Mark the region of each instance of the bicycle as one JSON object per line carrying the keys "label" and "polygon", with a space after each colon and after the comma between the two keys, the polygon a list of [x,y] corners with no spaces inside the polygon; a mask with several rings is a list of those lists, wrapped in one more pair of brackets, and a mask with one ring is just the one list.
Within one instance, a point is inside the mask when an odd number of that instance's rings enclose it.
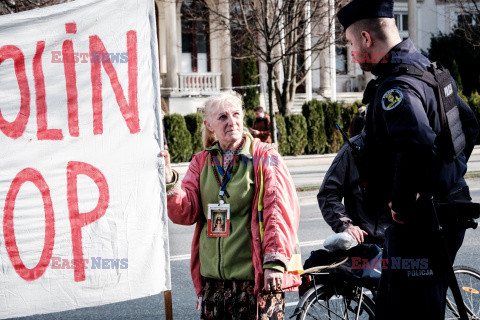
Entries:
{"label": "bicycle", "polygon": [[[348,272],[344,265],[349,260],[349,256],[343,257],[339,256],[332,263],[307,269],[302,274],[302,285],[299,292],[301,297],[291,318],[296,317],[296,320],[347,319],[363,320],[364,319],[375,320],[375,304],[373,298],[377,288],[373,282],[360,279]],[[455,266],[454,270],[469,317],[473,320],[480,320],[480,272],[474,268],[462,266]],[[446,320],[460,319],[451,291],[448,291],[446,305]]]}
{"label": "bicycle", "polygon": [[329,253],[323,250],[322,254],[330,256],[331,263],[306,269],[302,274],[302,285],[300,286],[299,293],[301,297],[293,314],[290,318],[296,317],[297,320],[322,319],[375,319],[375,305],[371,294],[376,291],[376,282],[362,280],[354,276],[346,265],[350,257],[344,252]]}
{"label": "bicycle", "polygon": [[[454,272],[461,292],[464,303],[466,307],[468,316],[473,320],[480,320],[480,272],[473,268],[465,266],[454,266]],[[446,315],[445,319],[451,320],[455,319],[459,319],[459,315],[456,306],[451,290],[447,291],[446,310]]]}

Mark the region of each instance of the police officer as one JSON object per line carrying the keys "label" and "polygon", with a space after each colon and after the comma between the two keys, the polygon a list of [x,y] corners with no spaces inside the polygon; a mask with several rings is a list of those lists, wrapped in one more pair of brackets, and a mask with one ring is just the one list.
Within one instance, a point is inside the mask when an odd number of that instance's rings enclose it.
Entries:
{"label": "police officer", "polygon": [[[341,9],[337,16],[345,31],[346,38],[352,48],[352,58],[358,62],[364,71],[370,71],[378,78],[369,83],[364,94],[364,103],[368,103],[367,113],[365,151],[360,169],[367,182],[367,202],[370,210],[381,213],[381,208],[389,207],[393,224],[385,233],[384,258],[389,260],[388,269],[382,271],[382,279],[377,295],[377,319],[444,319],[445,298],[447,287],[447,274],[444,263],[445,255],[435,233],[428,199],[432,196],[438,199],[470,199],[468,188],[463,176],[478,133],[478,126],[472,112],[459,96],[453,80],[450,94],[456,100],[459,116],[457,128],[461,128],[461,139],[454,141],[455,147],[461,151],[452,159],[445,159],[444,152],[442,120],[435,89],[425,82],[410,74],[408,70],[416,70],[421,73],[431,69],[431,62],[417,51],[410,39],[401,40],[393,16],[393,0],[353,0]],[[453,260],[463,241],[465,227],[448,223],[444,225],[449,254]]]}

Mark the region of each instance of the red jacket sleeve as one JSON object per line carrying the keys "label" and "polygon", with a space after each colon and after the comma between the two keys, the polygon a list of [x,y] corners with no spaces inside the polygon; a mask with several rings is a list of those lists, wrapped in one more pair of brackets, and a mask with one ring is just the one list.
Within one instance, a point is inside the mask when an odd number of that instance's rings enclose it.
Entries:
{"label": "red jacket sleeve", "polygon": [[197,222],[202,212],[202,208],[200,198],[200,185],[199,187],[200,174],[203,167],[200,159],[206,159],[202,156],[202,152],[198,154],[194,155],[190,164],[187,172],[183,180],[177,182],[173,188],[167,193],[167,207],[168,215],[172,222],[183,225],[191,225]]}
{"label": "red jacket sleeve", "polygon": [[267,151],[265,160],[263,165],[264,185],[264,240],[263,244],[264,250],[264,263],[275,261],[281,261],[286,267],[295,251],[300,215],[300,208],[294,184],[286,165],[281,157],[275,149],[273,148]]}

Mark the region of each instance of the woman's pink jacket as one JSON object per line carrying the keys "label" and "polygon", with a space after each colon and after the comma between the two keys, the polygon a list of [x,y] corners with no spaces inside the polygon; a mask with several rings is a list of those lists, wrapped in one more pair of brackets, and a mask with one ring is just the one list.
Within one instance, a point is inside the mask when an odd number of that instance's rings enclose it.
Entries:
{"label": "woman's pink jacket", "polygon": [[[254,139],[253,146],[253,162],[255,178],[255,193],[252,208],[251,230],[252,234],[252,260],[255,272],[255,293],[258,294],[263,289],[263,263],[271,261],[281,261],[287,266],[295,250],[300,213],[299,203],[293,181],[285,164],[279,155],[274,145],[262,143],[259,139]],[[196,223],[196,227],[192,242],[191,253],[191,275],[197,296],[202,296],[202,277],[200,273],[199,240],[204,220],[204,216],[201,202],[199,181],[202,170],[205,165],[211,165],[207,160],[208,151],[203,151],[194,155],[184,179],[176,184],[168,193],[167,205],[169,218],[176,224],[189,225]],[[264,208],[263,212],[265,228],[263,246],[263,255],[258,222],[258,200],[260,188],[260,169],[259,162],[261,158],[264,181]],[[282,286],[284,290],[293,290],[300,285],[301,281],[299,275],[293,273],[285,272]]]}

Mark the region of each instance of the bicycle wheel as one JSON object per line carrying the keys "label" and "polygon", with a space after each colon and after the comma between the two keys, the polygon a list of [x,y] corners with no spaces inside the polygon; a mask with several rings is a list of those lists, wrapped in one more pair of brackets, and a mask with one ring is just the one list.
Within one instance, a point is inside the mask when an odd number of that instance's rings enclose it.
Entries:
{"label": "bicycle wheel", "polygon": [[[297,315],[297,320],[319,320],[326,319],[333,320],[346,319],[355,320],[358,310],[358,303],[359,297],[355,296],[350,298],[342,295],[330,294],[326,288],[327,287],[319,287],[316,291],[312,290],[302,307],[301,313]],[[360,306],[360,310],[358,319],[367,320],[375,320],[374,308],[374,304],[370,297],[363,295],[362,302]]]}
{"label": "bicycle wheel", "polygon": [[[454,271],[466,309],[470,319],[476,320],[480,320],[480,272],[474,268],[463,266],[454,266]],[[457,311],[457,307],[451,290],[449,289],[447,293],[446,306],[446,315],[445,319],[459,319],[459,315]]]}

